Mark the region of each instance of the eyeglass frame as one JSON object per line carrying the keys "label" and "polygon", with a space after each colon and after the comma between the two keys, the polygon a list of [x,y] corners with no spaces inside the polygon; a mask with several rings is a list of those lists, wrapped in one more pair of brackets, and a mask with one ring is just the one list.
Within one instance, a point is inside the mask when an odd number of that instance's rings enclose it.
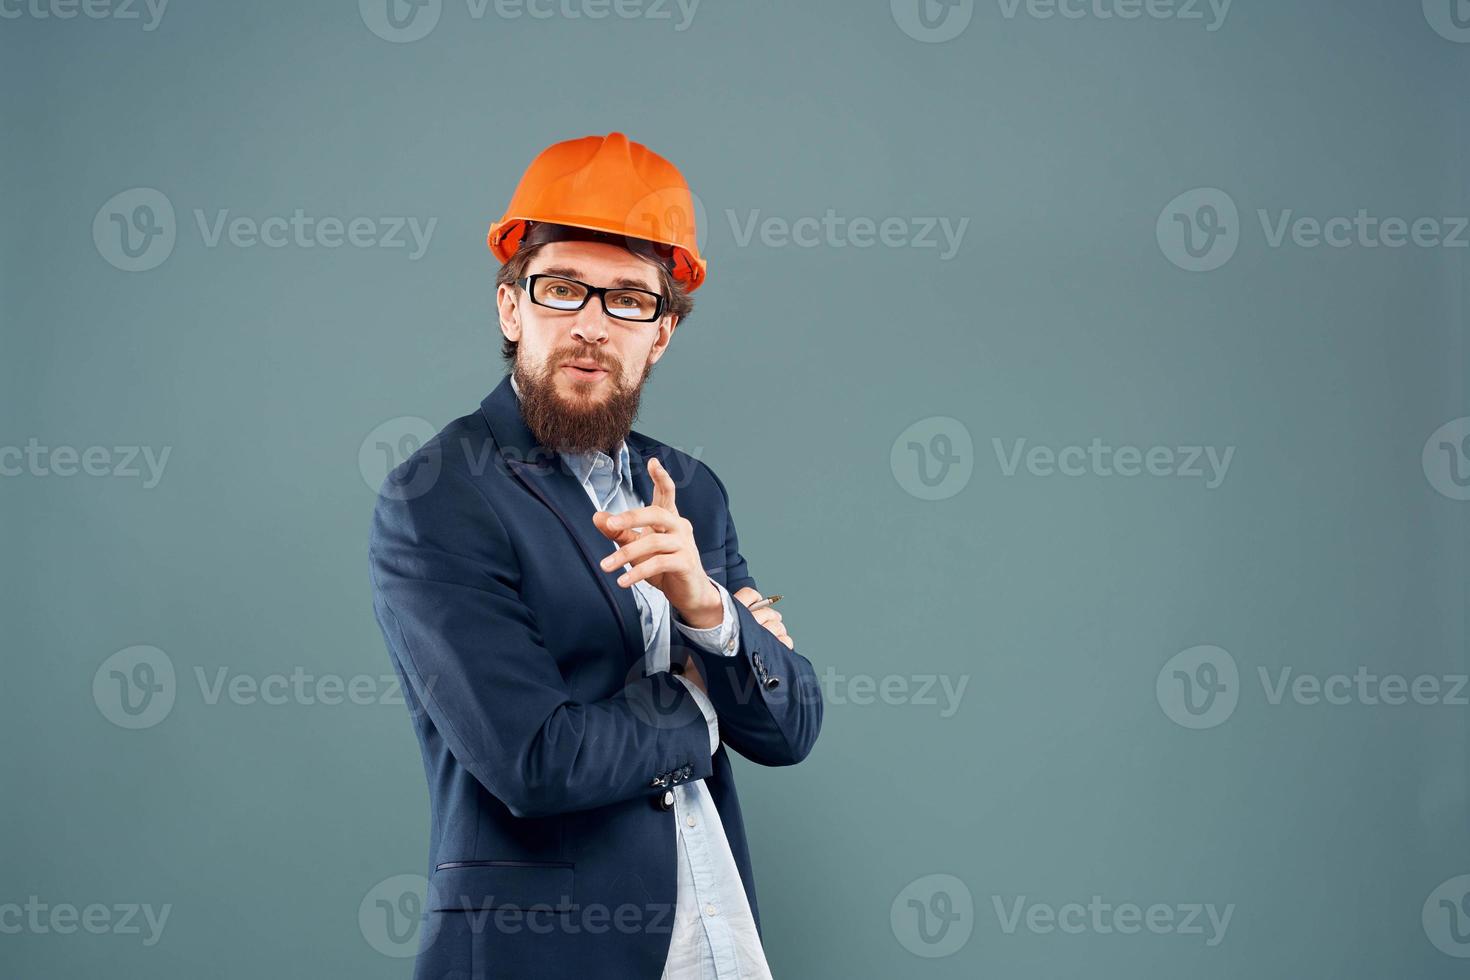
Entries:
{"label": "eyeglass frame", "polygon": [[[528,275],[515,280],[516,285],[524,289],[528,297],[533,304],[561,312],[575,312],[584,309],[593,296],[596,295],[606,316],[621,322],[643,323],[656,322],[663,316],[667,308],[667,298],[662,293],[636,287],[623,286],[599,287],[568,276],[549,273],[539,273]],[[558,307],[536,300],[533,287],[534,281],[543,278],[557,279],[582,285],[588,291],[580,305],[575,308]],[[646,319],[619,316],[611,312],[606,305],[606,293],[612,291],[635,291],[654,296],[656,300],[654,315]]]}

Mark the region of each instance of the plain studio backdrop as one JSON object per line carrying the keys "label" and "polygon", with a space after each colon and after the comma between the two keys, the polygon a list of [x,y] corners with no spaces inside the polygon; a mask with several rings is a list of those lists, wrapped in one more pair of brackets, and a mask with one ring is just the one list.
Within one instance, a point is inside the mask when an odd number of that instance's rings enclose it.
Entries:
{"label": "plain studio backdrop", "polygon": [[7,977],[407,977],[425,869],[428,808],[420,759],[370,605],[365,544],[376,488],[389,463],[478,402],[502,376],[486,231],[534,154],[552,141],[619,130],[673,160],[694,187],[709,278],[650,381],[636,428],[707,461],[727,484],[744,554],[822,680],[827,722],[812,755],[795,769],[763,769],[735,757],[770,962],[777,978],[1452,978],[1470,955],[1466,535],[1470,472],[1467,330],[1470,14],[1464,2],[1116,0],[812,3],[571,0],[285,3],[2,0],[0,66],[4,81],[0,535],[0,973]]}

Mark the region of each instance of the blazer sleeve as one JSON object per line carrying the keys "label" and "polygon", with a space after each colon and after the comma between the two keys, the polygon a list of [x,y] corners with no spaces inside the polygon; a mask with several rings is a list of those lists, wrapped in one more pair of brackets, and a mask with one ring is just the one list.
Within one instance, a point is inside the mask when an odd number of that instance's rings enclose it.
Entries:
{"label": "blazer sleeve", "polygon": [[[722,656],[697,644],[688,644],[699,658],[708,696],[718,713],[721,739],[738,753],[756,763],[771,766],[792,765],[806,758],[822,729],[823,707],[821,692],[812,664],[794,648],[790,649],[756,620],[745,604],[737,598],[732,602],[739,621],[738,646],[733,656]],[[757,588],[740,550],[735,525],[730,514],[728,493],[722,481],[706,466],[724,498],[727,587],[731,594],[743,587]]]}
{"label": "blazer sleeve", "polygon": [[610,698],[588,702],[575,701],[539,633],[534,614],[519,597],[520,568],[507,532],[483,493],[466,475],[445,467],[427,491],[408,500],[381,492],[374,514],[369,553],[375,612],[387,642],[434,728],[460,763],[517,817],[543,816],[598,807],[653,793],[654,779],[688,765],[690,779],[706,778],[713,772],[707,724],[687,688],[666,671],[641,676]]}

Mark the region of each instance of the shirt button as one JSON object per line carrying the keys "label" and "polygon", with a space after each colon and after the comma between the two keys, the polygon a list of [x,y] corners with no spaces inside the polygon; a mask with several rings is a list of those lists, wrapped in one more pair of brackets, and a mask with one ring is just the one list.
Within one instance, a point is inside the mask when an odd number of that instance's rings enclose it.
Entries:
{"label": "shirt button", "polygon": [[692,814],[686,818],[686,822],[687,826],[692,827],[696,826],[696,819]]}
{"label": "shirt button", "polygon": [[716,907],[712,904],[707,904],[705,908],[706,915],[712,916],[716,915]]}

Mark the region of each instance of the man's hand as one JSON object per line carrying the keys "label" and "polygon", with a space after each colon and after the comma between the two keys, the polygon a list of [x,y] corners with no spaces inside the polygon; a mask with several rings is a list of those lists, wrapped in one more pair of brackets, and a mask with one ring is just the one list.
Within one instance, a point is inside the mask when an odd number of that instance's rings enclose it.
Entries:
{"label": "man's hand", "polygon": [[620,546],[600,562],[604,572],[630,562],[633,567],[617,579],[619,586],[630,587],[635,581],[644,580],[665,594],[671,605],[690,627],[705,629],[719,625],[725,615],[719,591],[702,567],[691,521],[679,515],[676,507],[674,482],[658,459],[650,456],[647,469],[654,485],[654,498],[652,504],[613,515],[605,511],[595,512],[593,520],[599,531]]}
{"label": "man's hand", "polygon": [[[782,622],[782,615],[771,606],[766,606],[761,609],[752,611],[751,615],[790,649],[794,649],[794,641],[789,635]],[[749,587],[743,587],[731,596],[742,602],[748,607],[764,597],[756,590]]]}

